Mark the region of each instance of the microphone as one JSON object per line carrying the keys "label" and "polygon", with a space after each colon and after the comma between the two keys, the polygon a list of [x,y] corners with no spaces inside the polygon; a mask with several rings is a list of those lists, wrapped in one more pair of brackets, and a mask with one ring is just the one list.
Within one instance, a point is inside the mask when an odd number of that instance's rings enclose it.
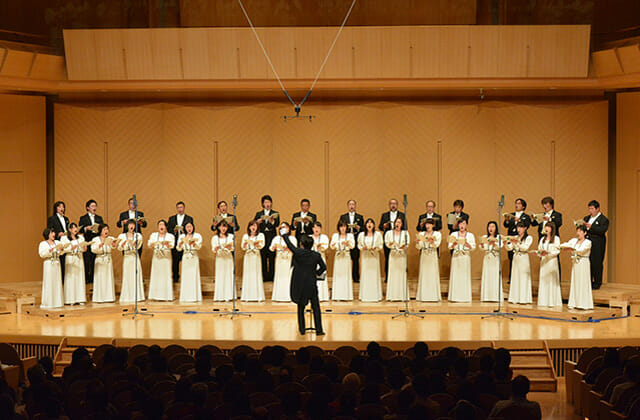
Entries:
{"label": "microphone", "polygon": [[237,207],[237,202],[238,204],[237,197],[238,197],[237,194],[234,194],[233,199],[233,204],[234,208]]}
{"label": "microphone", "polygon": [[505,198],[504,194],[502,194],[499,202],[499,206],[502,207],[504,206],[504,198]]}
{"label": "microphone", "polygon": [[403,206],[406,207],[408,202],[407,201],[407,195],[406,192],[403,196]]}
{"label": "microphone", "polygon": [[138,202],[137,203],[137,198],[136,194],[133,194],[133,202],[135,207],[137,208]]}

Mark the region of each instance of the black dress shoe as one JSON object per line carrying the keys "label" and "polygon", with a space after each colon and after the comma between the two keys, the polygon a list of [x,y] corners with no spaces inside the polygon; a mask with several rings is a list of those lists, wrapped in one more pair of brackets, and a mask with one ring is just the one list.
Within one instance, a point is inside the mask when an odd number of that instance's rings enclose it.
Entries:
{"label": "black dress shoe", "polygon": [[325,335],[325,332],[323,331],[317,331],[316,334],[317,336],[321,336]]}
{"label": "black dress shoe", "polygon": [[301,335],[305,335],[306,333],[306,331],[304,330],[300,330],[302,331],[299,331]]}

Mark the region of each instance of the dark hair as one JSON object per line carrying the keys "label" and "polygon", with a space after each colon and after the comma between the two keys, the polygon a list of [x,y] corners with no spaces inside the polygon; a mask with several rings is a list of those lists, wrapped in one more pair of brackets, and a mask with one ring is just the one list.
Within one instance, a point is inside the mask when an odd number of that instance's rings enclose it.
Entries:
{"label": "dark hair", "polygon": [[134,219],[128,219],[126,222],[125,226],[127,231],[128,231],[128,226],[132,224],[133,224],[135,228],[136,222]]}
{"label": "dark hair", "polygon": [[520,201],[524,209],[526,209],[527,205],[526,200],[525,200],[521,198],[518,198],[514,201],[516,202]]}
{"label": "dark hair", "polygon": [[164,223],[166,228],[167,222],[167,221],[163,219],[160,219],[157,223],[158,226],[160,223]]}
{"label": "dark hair", "polygon": [[463,200],[459,199],[456,199],[453,204],[454,207],[459,206],[463,209],[464,208],[464,204]]}
{"label": "dark hair", "polygon": [[[258,228],[258,224],[256,220],[251,220],[248,222],[247,229],[247,234],[250,235],[250,228],[252,225],[256,225]],[[259,233],[259,229],[257,229],[256,232],[257,235]]]}
{"label": "dark hair", "polygon": [[132,197],[128,199],[128,203],[132,203],[130,202],[135,201],[133,197]]}
{"label": "dark hair", "polygon": [[436,206],[436,202],[433,200],[430,200],[426,201],[425,205],[428,205],[429,203],[433,203],[434,207]]}
{"label": "dark hair", "polygon": [[195,233],[195,227],[194,223],[189,221],[190,222],[185,223],[184,227],[184,231],[186,235],[186,226],[190,224],[191,224],[193,228],[193,232],[191,233]]}
{"label": "dark hair", "polygon": [[[66,235],[69,240],[72,240],[71,233],[71,228],[75,226],[75,227],[79,226],[74,222],[71,222],[67,227],[67,235]],[[78,234],[80,233],[76,234],[76,238],[80,235]]]}
{"label": "dark hair", "polygon": [[404,229],[405,225],[404,227],[404,218],[400,217],[397,217],[395,221],[394,220],[393,225],[395,230],[395,225],[398,220],[400,220],[401,224],[402,224],[401,229]]}
{"label": "dark hair", "polygon": [[217,203],[217,208],[220,208],[220,205],[223,204],[223,203],[228,205],[226,201],[224,200],[222,200]]}
{"label": "dark hair", "polygon": [[183,201],[179,201],[176,203],[176,208],[178,205],[182,205],[185,206],[185,203]]}
{"label": "dark hair", "polygon": [[350,199],[347,201],[347,205],[352,201],[355,203],[353,204],[357,204],[357,201],[354,199]]}
{"label": "dark hair", "polygon": [[492,224],[496,226],[495,235],[495,237],[497,237],[499,233],[499,228],[497,222],[492,220],[487,223],[486,229],[487,233],[487,237],[490,237],[489,226]]}
{"label": "dark hair", "polygon": [[553,209],[554,205],[554,199],[548,195],[541,200],[541,204],[550,204],[552,207]]}
{"label": "dark hair", "polygon": [[66,206],[64,202],[62,201],[56,201],[53,206],[53,215],[56,215],[57,211],[56,211],[58,206],[61,205],[63,205],[66,211]]}
{"label": "dark hair", "polygon": [[229,231],[230,227],[228,223],[224,220],[223,220],[217,224],[216,229],[216,234],[220,234],[220,227],[224,225],[225,226],[227,227],[226,235],[229,235],[230,233]]}
{"label": "dark hair", "polygon": [[513,379],[511,383],[512,391],[513,396],[518,397],[524,398],[529,391],[530,387],[530,381],[526,376],[522,375],[518,375]]}
{"label": "dark hair", "polygon": [[107,224],[103,224],[105,223],[98,225],[98,234],[100,237],[104,228],[108,228],[110,226]]}
{"label": "dark hair", "polygon": [[272,198],[271,196],[267,194],[268,195],[263,195],[261,199],[261,204],[265,204],[264,203],[265,200],[269,200],[269,201],[273,202]]}
{"label": "dark hair", "polygon": [[85,207],[87,210],[89,206],[93,203],[97,204],[96,200],[92,199],[91,199],[87,201],[85,205]]}
{"label": "dark hair", "polygon": [[321,222],[320,221],[316,221],[315,223],[314,221],[313,227],[317,226],[318,227],[322,228],[323,227]]}
{"label": "dark hair", "polygon": [[576,230],[580,230],[584,232],[586,234],[588,231],[587,227],[584,225],[580,225],[576,227]]}
{"label": "dark hair", "polygon": [[596,200],[592,200],[588,203],[588,207],[591,206],[592,206],[597,209],[601,208],[600,207],[600,203]]}
{"label": "dark hair", "polygon": [[[551,235],[552,241],[555,236],[556,232],[556,226],[554,222],[549,222],[545,224],[545,229],[547,226],[551,227]],[[544,243],[547,239],[547,236],[543,229],[543,233],[544,235],[542,240],[543,240]]]}
{"label": "dark hair", "polygon": [[425,220],[425,224],[428,224],[435,225],[435,220],[432,218],[428,218]]}
{"label": "dark hair", "polygon": [[348,223],[342,219],[341,218],[338,222],[336,227],[338,232],[340,231],[340,227],[343,226],[348,227]]}
{"label": "dark hair", "polygon": [[49,236],[51,232],[55,232],[56,231],[52,228],[48,227],[44,229],[43,234],[44,239],[47,240],[49,239]]}
{"label": "dark hair", "polygon": [[365,235],[368,231],[366,227],[369,222],[371,222],[373,225],[372,233],[376,231],[376,227],[375,222],[372,218],[368,218],[364,223],[365,229],[364,228]]}
{"label": "dark hair", "polygon": [[525,230],[523,236],[523,240],[527,238],[528,237],[527,226],[525,222],[524,221],[520,221],[516,224],[516,228],[521,227],[525,228]]}
{"label": "dark hair", "polygon": [[314,241],[313,240],[310,236],[302,236],[300,240],[300,244],[302,248],[307,249],[311,249],[313,246]]}
{"label": "dark hair", "polygon": [[306,202],[306,203],[310,204],[310,200],[306,198],[305,198],[300,201],[300,205],[301,205]]}

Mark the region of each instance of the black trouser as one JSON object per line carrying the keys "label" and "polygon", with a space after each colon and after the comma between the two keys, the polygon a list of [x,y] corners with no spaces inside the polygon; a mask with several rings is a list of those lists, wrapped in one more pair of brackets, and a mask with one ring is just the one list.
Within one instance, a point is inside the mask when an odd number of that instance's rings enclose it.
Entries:
{"label": "black trouser", "polygon": [[606,247],[606,237],[591,237],[592,245],[590,256],[591,281],[592,285],[592,289],[598,289],[602,286],[603,268],[603,264]]}
{"label": "black trouser", "polygon": [[83,253],[83,257],[85,274],[85,284],[93,283],[94,267],[96,255],[87,247],[87,250]]}
{"label": "black trouser", "polygon": [[59,257],[61,268],[61,278],[64,285],[65,275],[65,255],[60,255]]}
{"label": "black trouser", "polygon": [[179,281],[180,275],[180,263],[182,259],[183,253],[183,251],[178,251],[178,250],[174,248],[171,250],[172,256],[172,274],[173,282],[176,283]]}
{"label": "black trouser", "polygon": [[388,275],[388,262],[390,251],[390,249],[384,244],[383,248],[385,260],[384,270],[385,276],[385,282],[387,281]]}
{"label": "black trouser", "polygon": [[266,244],[260,251],[262,268],[263,282],[272,282],[274,278],[275,264],[275,259],[276,253],[270,250]]}
{"label": "black trouser", "polygon": [[509,275],[508,282],[510,282],[512,269],[512,265],[513,261],[514,251],[512,250],[513,251],[508,251],[507,256],[508,254],[509,264]]}
{"label": "black trouser", "polygon": [[352,280],[356,282],[359,282],[360,277],[359,266],[360,250],[356,247],[354,247],[354,248],[350,250],[350,254],[352,262]]}
{"label": "black trouser", "polygon": [[305,309],[306,305],[310,302],[312,307],[314,323],[315,329],[317,333],[323,332],[320,307],[318,298],[317,291],[310,297],[302,297],[298,304],[298,318],[299,332],[304,333],[306,329],[305,324]]}

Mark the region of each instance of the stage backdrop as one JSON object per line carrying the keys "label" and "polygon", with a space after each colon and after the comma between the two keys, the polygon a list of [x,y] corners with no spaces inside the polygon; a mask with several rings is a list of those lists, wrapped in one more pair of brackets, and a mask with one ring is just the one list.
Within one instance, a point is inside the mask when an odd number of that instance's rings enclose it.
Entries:
{"label": "stage backdrop", "polygon": [[[516,197],[527,199],[530,211],[541,211],[540,199],[548,194],[555,198],[557,210],[565,214],[561,240],[566,241],[575,234],[571,221],[584,216],[589,199],[598,199],[607,213],[607,103],[601,102],[524,104],[495,102],[467,103],[310,103],[302,112],[316,116],[312,123],[302,120],[284,122],[280,116],[291,114],[291,107],[282,103],[234,104],[177,103],[92,105],[59,103],[55,109],[55,197],[66,202],[69,216],[77,222],[89,197],[99,202],[99,213],[106,217],[115,235],[117,215],[126,209],[128,198],[135,193],[149,221],[145,239],[155,228],[156,221],[175,213],[175,202],[183,200],[206,244],[201,252],[202,276],[212,276],[214,263],[210,248],[210,225],[219,199],[231,202],[234,194],[238,195],[238,216],[242,234],[249,220],[260,207],[260,195],[269,194],[274,197],[274,208],[288,221],[303,197],[311,200],[311,210],[319,216],[330,236],[335,230],[339,215],[345,212],[347,199],[357,199],[359,212],[378,221],[390,198],[408,198],[408,222],[413,242],[418,215],[424,212],[426,199],[437,200],[437,212],[443,214],[451,210],[454,199],[463,199],[470,218],[470,230],[478,237],[484,233],[487,222],[496,219],[499,194],[505,194],[505,211],[513,211]],[[413,245],[409,257],[409,277],[417,277],[419,255]],[[480,278],[482,254],[476,251],[472,261],[472,276]],[[441,276],[449,277],[449,252],[442,252]],[[145,277],[149,274],[151,254],[146,248],[142,258]],[[564,281],[570,281],[570,261],[565,255],[562,260]],[[532,256],[533,279],[538,278],[538,264]],[[241,274],[242,252],[238,252],[237,274]],[[116,256],[116,278],[120,278],[120,256]]]}
{"label": "stage backdrop", "polygon": [[0,283],[31,281],[42,281],[42,261],[38,254],[38,243],[43,240],[42,232],[46,226],[46,142],[45,97],[12,95],[2,94],[0,100],[0,195],[2,202],[0,209],[1,226],[0,231]]}

